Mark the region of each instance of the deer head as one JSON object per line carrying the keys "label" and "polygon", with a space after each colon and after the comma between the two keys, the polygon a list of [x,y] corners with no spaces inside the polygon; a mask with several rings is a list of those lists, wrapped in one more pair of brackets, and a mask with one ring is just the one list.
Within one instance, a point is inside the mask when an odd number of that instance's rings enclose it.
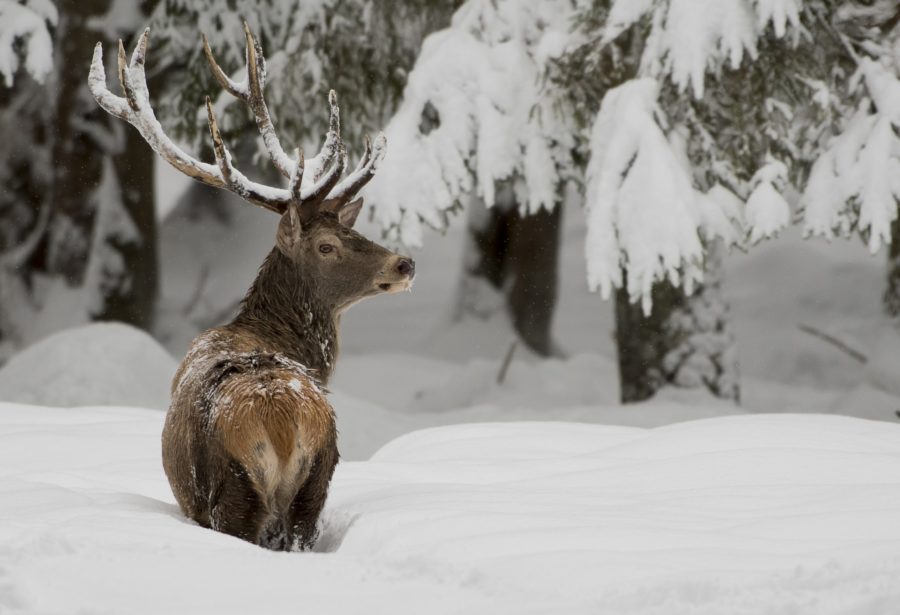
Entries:
{"label": "deer head", "polygon": [[129,63],[121,40],[118,49],[118,74],[124,97],[114,95],[107,89],[101,44],[96,45],[89,75],[89,88],[100,106],[109,113],[132,124],[156,153],[183,173],[205,184],[233,192],[245,200],[280,215],[273,258],[285,259],[316,293],[318,299],[338,314],[357,301],[376,294],[409,289],[415,274],[414,262],[370,241],[352,229],[364,201],[355,196],[372,177],[385,152],[386,140],[381,133],[372,144],[366,136],[363,156],[354,170],[344,178],[348,155],[340,134],[339,108],[334,90],[329,93],[330,119],[329,128],[320,152],[307,162],[300,147],[289,156],[279,141],[263,95],[266,76],[266,64],[261,47],[245,22],[247,81],[235,82],[217,64],[206,37],[202,37],[203,48],[214,77],[225,90],[246,104],[252,113],[272,163],[286,181],[286,187],[264,185],[252,181],[234,167],[231,155],[222,138],[211,101],[206,98],[206,109],[216,162],[214,166],[196,159],[182,150],[165,134],[150,105],[144,67],[149,38],[149,27],[140,36]]}
{"label": "deer head", "polygon": [[[314,284],[319,300],[339,314],[361,299],[385,292],[398,292],[409,288],[416,271],[412,259],[400,256],[365,238],[351,228],[353,220],[325,211],[305,221],[292,208],[281,217],[275,245],[282,256],[286,257],[305,278]],[[349,208],[345,206],[341,211],[346,212]]]}

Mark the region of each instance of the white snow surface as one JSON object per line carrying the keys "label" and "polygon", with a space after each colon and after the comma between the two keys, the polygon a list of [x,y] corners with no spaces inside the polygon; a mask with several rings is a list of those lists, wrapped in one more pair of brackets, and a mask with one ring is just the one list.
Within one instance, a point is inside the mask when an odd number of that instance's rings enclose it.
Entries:
{"label": "white snow surface", "polygon": [[113,407],[70,409],[0,404],[0,612],[17,613],[127,612],[262,613],[478,613],[752,614],[758,613],[890,615],[900,599],[900,426],[845,417],[782,415],[724,417],[650,429],[551,423],[459,425],[414,432],[389,443],[369,461],[340,463],[323,517],[323,531],[315,553],[273,553],[185,521],[174,503],[160,465],[159,436],[164,415],[157,411]]}
{"label": "white snow surface", "polygon": [[163,409],[168,408],[170,383],[177,365],[174,359],[147,333],[131,326],[117,323],[97,323],[64,330],[38,342],[12,357],[0,370],[0,400],[52,406],[123,405]]}
{"label": "white snow surface", "polygon": [[53,64],[53,45],[49,30],[49,26],[55,26],[58,20],[58,13],[54,4],[48,0],[0,0],[0,73],[5,87],[12,87],[16,72],[22,67],[37,81],[42,82],[51,71]]}

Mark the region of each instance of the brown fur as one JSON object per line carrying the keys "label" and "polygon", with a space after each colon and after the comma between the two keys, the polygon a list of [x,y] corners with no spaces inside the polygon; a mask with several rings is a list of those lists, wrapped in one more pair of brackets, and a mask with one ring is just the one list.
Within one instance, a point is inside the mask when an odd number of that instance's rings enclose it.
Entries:
{"label": "brown fur", "polygon": [[219,411],[214,419],[213,432],[219,435],[225,452],[245,468],[258,492],[263,495],[270,516],[286,510],[301,484],[305,481],[317,455],[327,447],[334,445],[334,416],[331,408],[324,396],[306,376],[284,368],[276,368],[259,375],[241,374],[228,379],[219,390]]}
{"label": "brown fur", "polygon": [[[330,378],[337,352],[338,317],[350,305],[366,297],[407,287],[414,273],[397,267],[402,258],[371,242],[340,223],[339,216],[328,213],[303,222],[302,233],[283,218],[279,228],[278,245],[267,258],[244,301],[241,312],[232,323],[206,332],[196,338],[173,379],[172,398],[163,433],[163,464],[172,489],[185,515],[203,525],[273,549],[311,548],[316,538],[316,526],[339,455],[334,414],[322,388]],[[319,248],[326,241],[334,248],[324,254]]]}

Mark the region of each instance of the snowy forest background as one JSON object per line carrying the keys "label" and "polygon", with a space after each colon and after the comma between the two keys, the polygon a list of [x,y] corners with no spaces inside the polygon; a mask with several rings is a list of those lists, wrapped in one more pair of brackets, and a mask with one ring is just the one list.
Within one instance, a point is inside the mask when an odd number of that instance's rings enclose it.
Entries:
{"label": "snowy forest background", "polygon": [[[396,558],[401,573],[425,560],[434,577],[399,586],[414,613],[444,591],[482,606],[479,583],[541,612],[596,612],[599,591],[617,613],[777,612],[887,613],[900,597],[900,536],[894,528],[900,501],[898,431],[900,390],[900,0],[79,0],[0,0],[0,402],[0,439],[11,444],[4,466],[31,477],[34,450],[60,445],[60,457],[89,459],[54,483],[57,508],[83,505],[68,489],[104,490],[119,482],[153,503],[112,502],[139,511],[164,545],[195,539],[166,516],[171,497],[158,472],[158,435],[174,369],[195,334],[230,320],[275,237],[276,217],[225,192],[190,181],[157,157],[133,128],[100,110],[87,88],[93,45],[102,41],[112,90],[117,39],[130,50],[145,27],[152,29],[146,72],[153,106],[168,135],[203,160],[214,160],[202,101],[211,96],[224,137],[245,171],[264,183],[277,183],[251,116],[215,83],[202,52],[200,33],[205,33],[221,66],[238,79],[244,65],[243,19],[258,35],[268,61],[266,98],[282,140],[315,152],[327,128],[327,91],[340,97],[345,142],[359,148],[365,134],[387,133],[387,154],[364,195],[360,232],[414,256],[418,271],[413,293],[367,301],[344,315],[333,392],[344,460],[335,480],[320,551]],[[106,573],[135,555],[130,542],[96,535],[76,522],[51,538],[26,497],[4,514],[29,540],[1,533],[0,605],[38,612],[69,609],[80,570],[45,558],[44,544],[66,544],[81,559],[100,550]],[[536,577],[514,538],[447,546],[497,512],[496,537],[508,530],[534,546],[534,571],[557,556],[583,572]],[[681,539],[684,530],[779,508],[791,523]],[[537,475],[555,499],[512,530],[507,520],[539,497],[516,482]],[[446,480],[462,491],[447,528],[426,523]],[[762,581],[709,580],[708,573],[743,554]],[[649,526],[670,550],[647,565],[641,540],[629,542],[631,522]],[[28,575],[51,569],[72,582],[57,594],[28,593]],[[165,553],[147,544],[136,565],[152,578],[168,567]],[[140,465],[113,444],[131,431],[146,435]],[[344,568],[302,571],[328,583],[363,583]],[[686,526],[653,525],[671,510],[670,489],[687,489],[675,515]],[[539,537],[571,530],[573,561]],[[621,483],[591,465],[593,453],[614,469],[629,458]],[[16,577],[4,582],[4,553],[19,554]],[[411,518],[422,527],[408,541],[391,542]],[[500,501],[484,495],[481,485],[504,481]],[[287,573],[267,559],[259,579]],[[836,610],[815,610],[823,591]],[[111,610],[136,606],[109,595]],[[857,516],[840,507],[850,492]],[[175,591],[175,608],[191,600]],[[82,433],[77,421],[100,426]],[[372,483],[393,491],[375,496]]]}
{"label": "snowy forest background", "polygon": [[[721,399],[741,399],[741,348],[748,347],[743,375],[830,388],[844,385],[894,337],[900,310],[898,114],[900,110],[898,6],[893,0],[846,2],[779,0],[702,3],[685,1],[373,2],[364,0],[164,2],[5,0],[0,4],[1,219],[0,361],[55,331],[93,321],[122,321],[149,332],[178,357],[196,332],[228,320],[271,239],[272,220],[241,207],[232,196],[183,181],[145,146],[137,132],[103,114],[87,91],[86,67],[94,42],[130,44],[147,24],[154,31],[148,73],[154,105],[168,132],[207,159],[212,157],[200,103],[210,93],[224,117],[225,138],[271,182],[249,114],[220,92],[204,63],[198,33],[205,32],[227,70],[242,67],[242,18],[258,31],[269,58],[268,99],[281,134],[300,144],[315,144],[327,128],[323,102],[330,87],[340,94],[350,144],[386,125],[391,152],[365,195],[370,234],[419,251],[426,264],[421,278],[449,291],[410,301],[363,306],[349,317],[345,348],[384,351],[417,349],[451,358],[564,358],[583,352],[617,358],[621,401],[643,401],[666,385],[705,389]],[[778,335],[746,331],[744,302],[793,304],[777,321]],[[828,261],[845,255],[868,272],[882,270],[877,288],[863,276],[825,275]],[[799,345],[795,366],[753,356],[763,342],[778,356]],[[367,326],[380,312],[416,326]],[[875,256],[866,260],[854,246],[824,244],[838,236],[865,247]],[[840,365],[839,373],[811,374],[810,362]],[[836,321],[828,302],[859,305]],[[781,288],[773,278],[794,266],[797,278]],[[769,278],[761,288],[747,288],[758,269]],[[804,257],[820,262],[808,272],[795,262]],[[569,252],[584,252],[583,263],[570,262]],[[734,268],[755,270],[745,275],[728,275]],[[525,352],[509,348],[517,337]]]}

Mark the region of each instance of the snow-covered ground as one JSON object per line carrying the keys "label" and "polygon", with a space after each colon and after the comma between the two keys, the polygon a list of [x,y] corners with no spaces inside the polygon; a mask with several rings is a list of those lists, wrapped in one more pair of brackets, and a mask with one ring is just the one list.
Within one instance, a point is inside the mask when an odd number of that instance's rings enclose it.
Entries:
{"label": "snow-covered ground", "polygon": [[334,479],[317,553],[271,553],[224,535],[198,528],[179,515],[160,467],[159,438],[163,417],[160,411],[115,407],[73,409],[4,404],[0,406],[0,611],[7,613],[388,613],[594,613],[678,615],[768,613],[815,614],[893,614],[900,600],[900,426],[845,417],[805,415],[765,415],[724,417],[649,429],[548,422],[493,423],[436,428],[405,435],[382,448],[369,462],[342,462]]}

